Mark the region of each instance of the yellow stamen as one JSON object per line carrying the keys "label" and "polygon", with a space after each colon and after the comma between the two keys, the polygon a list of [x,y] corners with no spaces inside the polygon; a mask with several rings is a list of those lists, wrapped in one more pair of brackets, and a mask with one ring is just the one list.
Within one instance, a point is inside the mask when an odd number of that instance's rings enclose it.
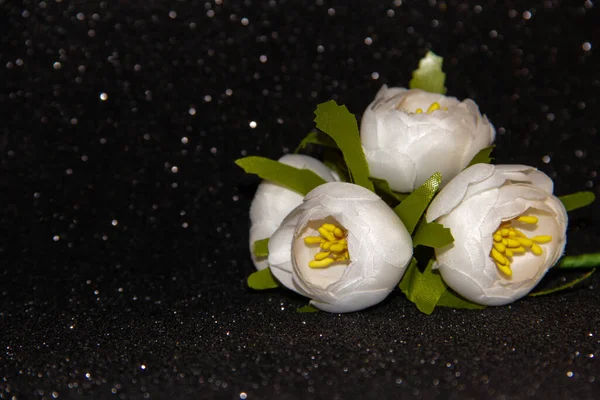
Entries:
{"label": "yellow stamen", "polygon": [[304,238],[304,242],[307,244],[313,244],[322,243],[324,240],[322,238],[313,236],[309,236]]}
{"label": "yellow stamen", "polygon": [[331,258],[325,258],[325,259],[317,261],[315,260],[309,262],[309,267],[314,268],[323,268],[327,267],[332,264],[335,260]]}
{"label": "yellow stamen", "polygon": [[518,238],[517,241],[524,247],[529,248],[533,245],[533,241],[531,239],[527,238]]}
{"label": "yellow stamen", "polygon": [[497,265],[506,265],[508,262],[508,260],[499,252],[494,248],[493,247],[490,254],[491,256],[495,261]]}
{"label": "yellow stamen", "polygon": [[520,246],[521,244],[518,240],[510,238],[508,239],[507,240],[507,247],[511,248],[515,248]]}
{"label": "yellow stamen", "polygon": [[513,257],[531,251],[535,256],[539,256],[543,254],[543,249],[539,244],[548,243],[552,241],[552,236],[548,235],[541,235],[530,238],[526,236],[523,232],[515,228],[511,224],[512,221],[516,221],[532,225],[538,224],[538,218],[534,216],[520,216],[510,221],[502,222],[493,235],[493,244],[489,254],[499,271],[508,277],[512,277],[512,270],[511,266]]}
{"label": "yellow stamen", "polygon": [[319,244],[322,251],[319,251],[309,263],[309,267],[314,268],[325,268],[336,262],[342,262],[350,260],[348,249],[347,238],[346,240],[347,233],[342,228],[331,223],[323,223],[318,229],[320,236],[309,236],[304,238],[305,244]]}
{"label": "yellow stamen", "polygon": [[509,277],[512,276],[512,270],[510,267],[510,265],[505,265],[496,263],[497,266],[500,271]]}
{"label": "yellow stamen", "polygon": [[322,226],[322,228],[323,228],[330,232],[334,232],[337,227],[333,224],[328,223],[324,223]]}
{"label": "yellow stamen", "polygon": [[552,239],[552,237],[548,235],[539,235],[541,236],[536,236],[530,239],[535,242],[542,244],[550,242]]}
{"label": "yellow stamen", "polygon": [[321,226],[318,230],[322,237],[326,240],[330,241],[334,241],[336,240],[334,235],[328,230],[322,226]]}
{"label": "yellow stamen", "polygon": [[504,244],[495,242],[493,245],[493,246],[498,252],[502,253],[506,251],[506,246]]}
{"label": "yellow stamen", "polygon": [[538,218],[534,216],[521,216],[517,218],[518,221],[523,222],[529,224],[537,224],[538,220]]}
{"label": "yellow stamen", "polygon": [[423,111],[421,108],[417,108],[415,112],[416,114],[420,114],[424,112]]}
{"label": "yellow stamen", "polygon": [[437,102],[433,102],[429,107],[427,111],[428,114],[441,108],[440,104]]}

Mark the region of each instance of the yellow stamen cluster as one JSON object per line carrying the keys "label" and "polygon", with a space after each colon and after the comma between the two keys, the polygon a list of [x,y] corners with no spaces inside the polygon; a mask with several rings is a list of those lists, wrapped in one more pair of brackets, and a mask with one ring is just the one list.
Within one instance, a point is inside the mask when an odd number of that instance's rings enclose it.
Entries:
{"label": "yellow stamen cluster", "polygon": [[304,242],[309,245],[314,244],[319,244],[322,251],[318,252],[314,257],[314,260],[309,262],[309,267],[314,268],[324,268],[330,266],[333,262],[345,261],[349,260],[349,255],[347,243],[347,232],[334,224],[328,223],[323,223],[318,229],[320,236],[309,236],[304,238]]}
{"label": "yellow stamen cluster", "polygon": [[[524,254],[528,250],[537,256],[542,255],[543,249],[538,245],[550,242],[553,238],[548,235],[535,236],[529,239],[523,232],[511,226],[511,221],[501,223],[493,236],[493,246],[491,250],[490,255],[499,270],[507,276],[512,276],[511,262],[514,255]],[[523,223],[535,225],[538,221],[538,218],[534,216],[521,216],[515,219]]]}
{"label": "yellow stamen cluster", "polygon": [[[437,102],[433,102],[429,107],[426,112],[428,114],[430,114],[435,111],[438,110],[443,109],[441,110],[447,111],[448,109],[447,107],[441,108],[441,105]],[[423,113],[423,110],[421,108],[417,108],[415,112],[415,114],[419,114]]]}

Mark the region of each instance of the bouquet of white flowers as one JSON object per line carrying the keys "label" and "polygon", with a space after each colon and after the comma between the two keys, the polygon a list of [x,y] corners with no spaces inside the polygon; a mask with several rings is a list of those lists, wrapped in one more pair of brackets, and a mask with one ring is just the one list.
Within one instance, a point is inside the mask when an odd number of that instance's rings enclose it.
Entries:
{"label": "bouquet of white flowers", "polygon": [[[489,305],[505,305],[529,294],[550,268],[589,268],[583,276],[562,286],[531,294],[540,295],[570,288],[593,273],[600,260],[600,254],[586,254],[573,257],[563,256],[568,222],[567,212],[594,202],[594,195],[587,191],[556,198],[551,178],[535,168],[523,165],[492,165],[490,156],[496,130],[473,101],[445,96],[442,58],[429,52],[421,61],[407,89],[382,87],[363,114],[360,132],[354,115],[333,101],[319,104],[315,112],[316,131],[310,133],[298,146],[296,154],[311,144],[327,148],[322,161],[307,155],[287,154],[278,161],[252,156],[235,161],[247,172],[263,177],[251,206],[250,248],[256,271],[248,277],[248,286],[257,290],[286,287],[310,299],[310,304],[299,311],[321,310],[338,313],[358,311],[379,303],[397,286],[422,312],[429,314],[438,306],[477,309]],[[434,251],[414,252],[416,246],[430,247]]]}

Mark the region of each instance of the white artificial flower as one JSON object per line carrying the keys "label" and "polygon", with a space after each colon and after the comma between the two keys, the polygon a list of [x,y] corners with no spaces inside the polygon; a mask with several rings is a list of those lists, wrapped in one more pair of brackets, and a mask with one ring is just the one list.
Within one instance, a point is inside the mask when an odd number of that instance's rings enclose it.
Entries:
{"label": "white artificial flower", "polygon": [[567,213],[561,201],[553,195],[553,182],[548,176],[532,167],[521,165],[501,165],[477,164],[461,172],[434,198],[427,211],[426,218],[428,222],[435,221],[450,229],[455,241],[451,244],[436,251],[436,262],[444,281],[459,294],[476,303],[486,305],[502,305],[510,303],[528,294],[562,255],[566,243]]}
{"label": "white artificial flower", "polygon": [[334,182],[319,186],[306,195],[303,203],[291,212],[270,239],[268,262],[274,276],[285,286],[311,299],[311,304],[322,310],[339,313],[357,311],[379,303],[393,290],[405,272],[406,266],[411,259],[413,250],[411,237],[398,216],[374,193],[358,185],[340,182]]}
{"label": "white artificial flower", "polygon": [[433,174],[439,171],[442,175],[442,186],[448,182],[469,164],[472,158],[482,149],[490,146],[495,138],[495,130],[486,117],[481,115],[478,107],[470,98],[461,102],[455,98],[416,89],[392,88],[383,85],[372,102],[363,114],[360,133],[364,151],[369,167],[371,176],[386,180],[393,190],[405,193],[414,191]]}
{"label": "white artificial flower", "polygon": [[[303,195],[271,181],[264,180],[259,184],[254,198],[251,204],[250,213],[251,226],[249,236],[249,242],[251,255],[254,265],[258,270],[262,270],[268,266],[266,257],[258,258],[253,254],[253,245],[255,241],[269,238],[278,227],[289,212],[302,203]],[[286,154],[277,161],[299,169],[306,169],[310,170],[328,182],[339,180],[339,176],[332,170],[320,161],[312,157],[296,154]]]}

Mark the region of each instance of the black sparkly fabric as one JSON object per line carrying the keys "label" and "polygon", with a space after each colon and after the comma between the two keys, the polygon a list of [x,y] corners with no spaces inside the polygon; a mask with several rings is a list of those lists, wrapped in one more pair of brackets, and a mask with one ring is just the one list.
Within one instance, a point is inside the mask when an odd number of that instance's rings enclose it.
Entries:
{"label": "black sparkly fabric", "polygon": [[[245,174],[232,161],[247,154],[277,158],[294,147],[313,126],[313,111],[318,103],[334,98],[359,116],[382,84],[406,86],[419,59],[430,49],[443,57],[449,95],[473,98],[497,128],[496,163],[529,163],[553,177],[558,196],[586,189],[599,194],[600,6],[593,1],[553,1],[520,2],[400,1],[351,2],[322,0],[104,1],[0,1],[0,107],[2,118],[0,129],[0,399],[180,399],[527,398],[592,399],[600,392],[600,282],[594,277],[569,291],[481,311],[441,309],[426,317],[397,291],[377,306],[356,314],[296,313],[306,300],[282,289],[259,293],[247,289],[245,279],[254,269],[248,252],[248,209],[259,179]],[[600,249],[599,208],[595,205],[571,214],[567,252],[573,255]],[[561,283],[566,275],[551,274],[541,286]]]}

